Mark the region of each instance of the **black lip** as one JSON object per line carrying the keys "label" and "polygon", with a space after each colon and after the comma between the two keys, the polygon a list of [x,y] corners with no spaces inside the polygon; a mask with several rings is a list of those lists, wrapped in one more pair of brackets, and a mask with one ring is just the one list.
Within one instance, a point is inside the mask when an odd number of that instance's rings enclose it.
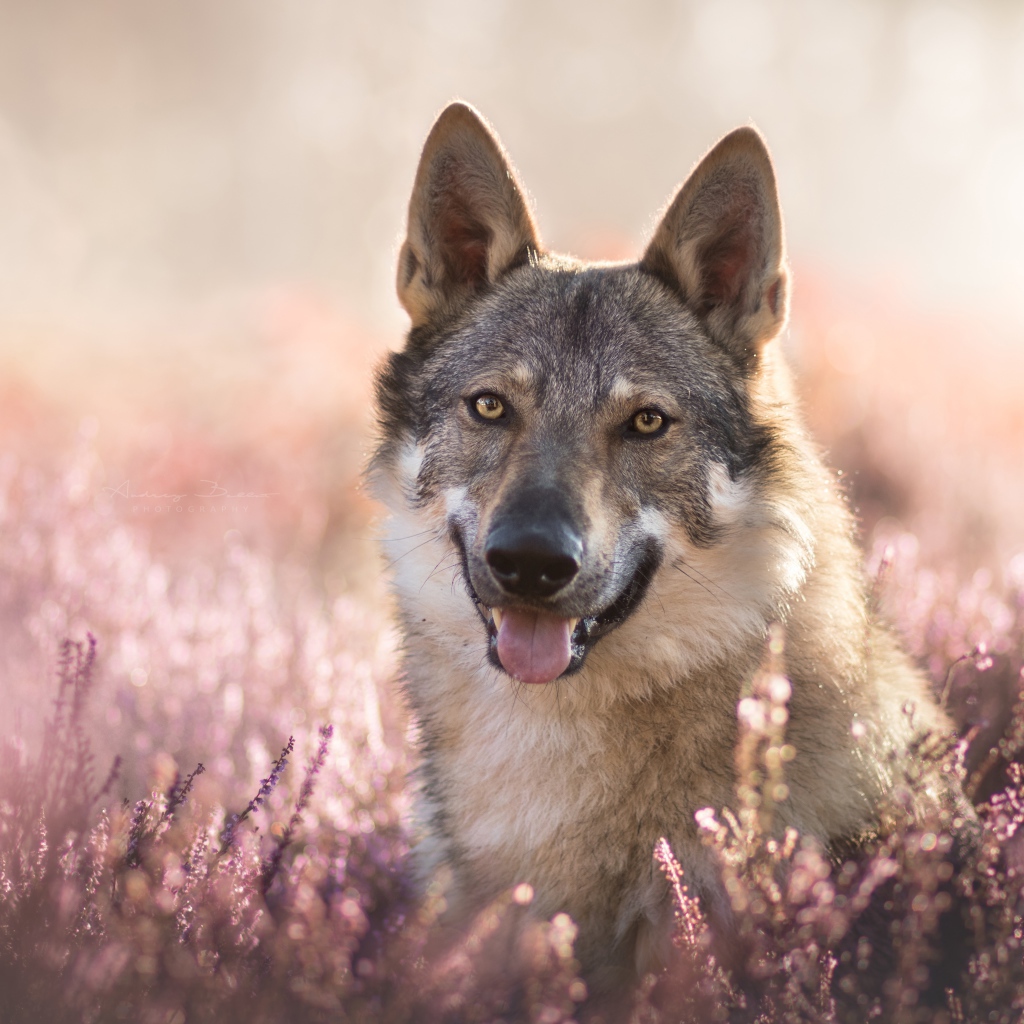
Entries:
{"label": "black lip", "polygon": [[[569,665],[559,678],[572,676],[581,670],[590,651],[599,640],[623,624],[637,609],[643,601],[663,557],[662,547],[650,539],[644,546],[636,567],[617,598],[602,611],[580,619],[571,635],[571,659]],[[460,554],[464,580],[468,594],[475,605],[487,632],[488,649],[486,655],[493,666],[504,671],[497,653],[497,633],[488,609],[479,599],[470,581],[467,555],[461,535],[454,529],[451,536]]]}

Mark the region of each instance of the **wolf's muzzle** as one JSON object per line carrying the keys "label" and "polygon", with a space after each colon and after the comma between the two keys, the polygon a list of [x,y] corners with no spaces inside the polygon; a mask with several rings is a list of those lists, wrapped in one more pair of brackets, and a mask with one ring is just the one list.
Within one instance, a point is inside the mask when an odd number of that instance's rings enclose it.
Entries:
{"label": "wolf's muzzle", "polygon": [[513,596],[529,599],[549,598],[569,585],[579,572],[583,562],[584,544],[560,491],[534,487],[520,492],[498,513],[486,538],[484,556],[493,576],[505,592]]}
{"label": "wolf's muzzle", "polygon": [[581,568],[583,552],[582,538],[562,522],[549,523],[511,524],[496,527],[488,536],[485,548],[485,559],[495,578],[507,593],[524,598],[547,598],[566,587],[575,577]]}

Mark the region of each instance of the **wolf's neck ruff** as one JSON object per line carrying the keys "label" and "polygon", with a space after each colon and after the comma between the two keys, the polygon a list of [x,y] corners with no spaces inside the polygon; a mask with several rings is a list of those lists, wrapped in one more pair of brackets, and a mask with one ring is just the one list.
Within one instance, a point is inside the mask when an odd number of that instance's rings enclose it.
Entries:
{"label": "wolf's neck ruff", "polygon": [[946,726],[923,680],[867,603],[849,512],[789,400],[788,374],[775,342],[787,316],[788,280],[774,173],[764,142],[752,128],[737,129],[709,151],[674,197],[638,264],[592,265],[544,252],[515,174],[494,134],[471,108],[455,103],[440,116],[423,149],[399,263],[398,290],[413,325],[405,350],[390,356],[377,381],[383,429],[370,473],[392,516],[385,533],[405,639],[407,694],[422,734],[421,838],[414,854],[424,884],[442,866],[451,874],[450,913],[467,917],[520,882],[531,883],[538,916],[568,911],[580,925],[577,954],[593,990],[608,990],[657,965],[657,950],[671,928],[665,885],[650,861],[656,840],[667,836],[693,891],[711,908],[728,908],[729,896],[697,832],[695,811],[734,805],[736,704],[752,683],[770,622],[784,622],[792,691],[786,737],[798,753],[787,765],[788,796],[774,810],[777,828],[793,827],[825,846],[853,841],[878,824],[877,806],[899,776],[901,759],[916,730]]}

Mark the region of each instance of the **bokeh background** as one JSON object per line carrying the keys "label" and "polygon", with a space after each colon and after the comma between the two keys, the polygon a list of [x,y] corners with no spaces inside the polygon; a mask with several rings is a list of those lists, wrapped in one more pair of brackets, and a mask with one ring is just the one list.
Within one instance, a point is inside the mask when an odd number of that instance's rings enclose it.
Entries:
{"label": "bokeh background", "polygon": [[[361,790],[361,828],[373,830],[374,783],[403,770],[405,720],[393,696],[395,645],[371,534],[376,509],[358,481],[373,425],[369,395],[373,365],[406,329],[391,281],[418,150],[436,112],[453,97],[472,101],[494,122],[532,195],[547,244],[585,256],[618,258],[637,253],[661,206],[698,156],[728,129],[752,121],[766,134],[777,163],[796,287],[788,345],[811,421],[858,509],[871,570],[893,564],[894,614],[933,673],[980,641],[1004,645],[1000,694],[1016,685],[1013,590],[1024,577],[1023,457],[1024,7],[1001,0],[941,3],[888,0],[516,1],[343,2],[339,0],[36,0],[2,0],[0,23],[0,691],[6,709],[0,730],[31,742],[47,704],[58,640],[94,632],[100,646],[92,716],[103,750],[126,757],[119,786],[128,796],[202,759],[213,768],[204,779],[228,802],[255,782],[290,731],[309,747],[322,720],[342,726],[330,769]],[[943,607],[941,640],[928,632]]]}
{"label": "bokeh background", "polygon": [[286,285],[314,291],[358,320],[391,333],[401,329],[391,286],[393,249],[419,145],[437,109],[456,95],[476,103],[496,123],[535,197],[549,243],[560,248],[631,248],[642,239],[654,213],[698,154],[727,129],[752,120],[766,132],[778,163],[793,253],[839,271],[889,279],[914,296],[967,308],[994,305],[1014,313],[1023,266],[1018,237],[1024,227],[1024,10],[997,0],[957,3],[783,0],[475,3],[451,0],[364,5],[328,0],[177,2],[41,0],[34,4],[4,3],[0,58],[0,122],[3,312],[38,319],[127,323],[144,314],[160,317]]}

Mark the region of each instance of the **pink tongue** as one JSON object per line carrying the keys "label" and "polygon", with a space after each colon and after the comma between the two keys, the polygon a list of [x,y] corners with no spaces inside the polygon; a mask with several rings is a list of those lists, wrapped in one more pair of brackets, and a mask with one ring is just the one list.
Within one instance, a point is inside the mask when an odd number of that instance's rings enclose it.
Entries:
{"label": "pink tongue", "polygon": [[532,610],[506,608],[503,612],[497,638],[497,652],[502,665],[508,674],[525,683],[549,683],[565,672],[571,660],[570,629],[571,620]]}

